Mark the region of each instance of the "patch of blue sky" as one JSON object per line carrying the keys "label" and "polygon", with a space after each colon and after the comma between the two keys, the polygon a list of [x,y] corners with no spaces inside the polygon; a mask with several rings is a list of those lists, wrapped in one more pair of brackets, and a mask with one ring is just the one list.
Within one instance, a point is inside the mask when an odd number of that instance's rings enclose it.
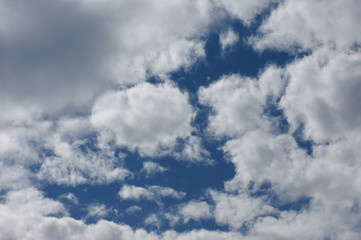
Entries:
{"label": "patch of blue sky", "polygon": [[[212,31],[207,38],[205,46],[206,56],[204,61],[197,64],[194,68],[185,70],[183,69],[177,72],[171,73],[171,79],[175,80],[181,89],[184,89],[192,93],[196,93],[200,86],[207,86],[221,77],[221,76],[231,74],[239,74],[243,76],[254,77],[267,66],[271,64],[282,66],[294,59],[294,55],[290,53],[271,50],[266,50],[261,53],[255,51],[247,42],[248,37],[255,33],[256,29],[255,27],[249,28],[243,25],[241,21],[237,20],[233,20],[221,27],[216,31]],[[219,41],[219,35],[224,29],[228,29],[229,26],[239,35],[240,39],[226,55],[222,54]]]}

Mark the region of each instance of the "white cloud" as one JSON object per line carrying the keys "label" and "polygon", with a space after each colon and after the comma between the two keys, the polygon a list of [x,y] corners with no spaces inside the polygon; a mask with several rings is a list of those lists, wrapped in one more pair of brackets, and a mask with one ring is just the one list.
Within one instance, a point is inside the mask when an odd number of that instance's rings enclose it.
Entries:
{"label": "white cloud", "polygon": [[162,222],[156,214],[151,214],[145,219],[144,223],[147,225],[155,226],[159,228],[160,227]]}
{"label": "white cloud", "polygon": [[276,136],[264,131],[254,131],[246,134],[241,138],[228,141],[223,148],[229,155],[229,160],[235,164],[236,170],[236,176],[230,181],[226,182],[226,189],[232,191],[245,191],[252,180],[256,185],[266,182],[271,182],[275,189],[282,189],[278,192],[286,191],[291,196],[297,193],[302,195],[304,193],[297,184],[297,180],[304,174],[305,167],[309,164],[311,160],[306,153],[306,151],[299,148],[293,137],[289,135],[280,135]]}
{"label": "white cloud", "polygon": [[152,201],[156,201],[160,198],[169,197],[177,199],[183,198],[186,194],[187,193],[182,192],[178,192],[173,189],[168,187],[156,186],[140,187],[129,185],[123,185],[122,189],[118,193],[121,199],[130,199],[137,200],[144,199]]}
{"label": "white cloud", "polygon": [[[94,0],[64,1],[26,0],[0,1],[0,33],[1,37],[0,76],[1,81],[0,98],[0,189],[4,193],[0,203],[0,236],[6,239],[205,239],[360,239],[361,176],[360,153],[360,55],[358,47],[361,37],[357,27],[360,20],[360,2],[356,0],[314,1],[272,0],[244,1],[223,0],[216,3],[207,0],[187,1],[100,1]],[[204,40],[208,25],[218,17],[212,4],[225,9],[232,17],[241,19],[248,27],[256,15],[273,3],[279,3],[264,20],[256,36],[249,41],[259,51],[270,48],[291,51],[296,49],[309,50],[309,55],[290,63],[283,69],[269,67],[256,78],[247,78],[236,75],[224,76],[219,81],[199,90],[199,101],[214,110],[209,119],[209,132],[218,137],[230,137],[223,148],[236,168],[236,176],[225,184],[225,192],[212,191],[211,196],[216,205],[214,211],[204,202],[191,202],[179,208],[181,215],[168,215],[170,221],[208,218],[213,213],[218,224],[239,230],[244,223],[252,222],[248,237],[239,233],[201,230],[182,233],[168,231],[158,234],[103,220],[90,225],[66,216],[67,212],[62,204],[44,197],[37,189],[31,187],[36,179],[57,184],[75,185],[82,184],[104,184],[123,179],[131,173],[122,167],[122,156],[114,156],[115,148],[111,143],[114,138],[118,144],[140,152],[142,156],[156,156],[168,154],[178,159],[196,161],[208,159],[209,153],[202,147],[200,138],[193,136],[191,124],[195,114],[186,94],[170,83],[155,85],[143,83],[147,77],[155,75],[165,80],[171,71],[190,68],[205,57]],[[144,199],[158,201],[163,197],[182,198],[186,194],[170,188],[157,186],[140,187],[124,185],[119,194],[122,199]],[[250,196],[253,190],[247,188],[252,181],[256,192],[264,181],[270,182],[271,193],[280,198],[280,203],[296,201],[300,197],[311,198],[304,209],[283,211],[273,208],[267,198]],[[291,127],[290,134],[280,134],[275,126],[279,119],[264,114],[269,104],[282,109]],[[313,142],[313,153],[309,155],[299,147],[291,133],[303,125],[302,136]],[[105,205],[93,205],[89,210],[90,215],[104,217],[107,211]],[[161,166],[149,165],[149,172],[162,170]],[[175,150],[180,139],[185,142],[180,152]],[[149,222],[157,223],[157,215],[150,215]],[[69,194],[64,197],[76,203],[76,198]],[[29,171],[34,166],[40,166],[40,172]],[[98,139],[86,141],[89,136],[96,134]],[[91,123],[86,119],[92,108]],[[122,90],[108,92],[113,86]],[[139,85],[126,89],[128,83]],[[268,214],[279,214],[276,219]]]}
{"label": "white cloud", "polygon": [[278,211],[270,206],[264,203],[261,199],[257,198],[252,198],[245,194],[234,195],[225,193],[211,192],[212,197],[216,204],[215,211],[214,209],[215,218],[218,223],[230,226],[233,229],[240,229],[244,223],[249,222],[253,222],[256,217],[263,215],[268,215],[272,213],[276,213]]}
{"label": "white cloud", "polygon": [[74,194],[69,192],[70,193],[63,194],[60,196],[58,197],[61,199],[65,199],[72,203],[77,205],[78,203],[79,205],[79,201],[78,199]]}
{"label": "white cloud", "polygon": [[34,174],[23,166],[22,165],[14,164],[9,165],[0,161],[0,190],[4,190],[17,189],[17,190],[32,186],[32,179]]}
{"label": "white cloud", "polygon": [[137,212],[139,212],[143,209],[141,207],[137,206],[132,206],[128,208],[124,211],[129,214],[133,214]]}
{"label": "white cloud", "polygon": [[277,0],[256,0],[252,1],[242,0],[221,0],[216,2],[217,5],[225,9],[232,17],[241,19],[244,23],[248,25],[251,24],[255,16],[265,10],[273,3],[280,2]]}
{"label": "white cloud", "polygon": [[335,45],[340,48],[348,47],[355,43],[360,43],[361,35],[360,31],[357,31],[358,27],[357,23],[361,21],[360,9],[361,5],[360,1],[356,0],[336,0],[331,2],[324,0],[315,2],[311,0],[301,1],[291,0],[287,0],[281,2],[277,8],[271,12],[271,16],[263,23],[259,30],[260,36],[251,41],[257,49],[273,48],[280,49],[293,50],[300,46],[302,50],[309,49],[313,49],[327,45],[331,46]]}
{"label": "white cloud", "polygon": [[116,180],[123,180],[130,174],[129,171],[121,167],[117,167],[118,160],[114,157],[114,153],[105,151],[100,151],[100,153],[94,152],[89,149],[85,152],[81,151],[81,146],[86,147],[86,141],[77,140],[71,143],[67,142],[58,135],[54,135],[51,143],[49,139],[48,142],[52,148],[53,146],[54,155],[45,158],[37,175],[38,178],[53,183],[76,186],[75,185],[88,183],[93,184],[102,184],[112,182]]}
{"label": "white cloud", "polygon": [[221,49],[223,53],[225,50],[230,48],[236,44],[239,40],[239,35],[236,33],[230,28],[226,30],[228,31],[221,32],[219,36],[219,40],[221,45]]}
{"label": "white cloud", "polygon": [[198,220],[203,219],[207,219],[212,217],[212,214],[210,206],[205,202],[203,201],[191,201],[186,204],[180,208],[179,212],[182,216],[184,220],[185,223],[189,221],[191,219]]}
{"label": "white cloud", "polygon": [[0,207],[0,235],[5,239],[29,239],[34,236],[29,231],[29,227],[31,227],[33,232],[36,228],[36,225],[32,224],[38,222],[43,216],[47,216],[51,214],[62,215],[66,214],[64,207],[59,203],[43,197],[41,192],[32,187],[21,190],[9,192],[6,195],[4,201],[1,202]]}
{"label": "white cloud", "polygon": [[[358,214],[360,201],[360,168],[359,159],[361,155],[358,147],[360,127],[357,121],[359,114],[356,102],[358,101],[359,69],[359,53],[355,51],[342,52],[322,48],[308,56],[289,64],[277,74],[270,72],[266,75],[261,74],[260,78],[267,76],[267,79],[281,79],[276,87],[268,82],[259,81],[258,91],[251,91],[249,87],[233,85],[231,80],[224,84],[223,79],[206,89],[200,90],[200,95],[204,97],[216,111],[210,119],[210,129],[218,132],[218,136],[228,135],[234,138],[226,143],[224,149],[228,154],[228,159],[236,165],[236,176],[225,184],[225,189],[228,193],[213,193],[216,204],[215,213],[217,222],[238,230],[243,224],[251,221],[249,239],[317,239],[321,238],[348,239],[358,238],[360,218]],[[291,132],[304,124],[304,137],[317,143],[313,145],[313,153],[309,155],[299,147],[293,136],[286,134],[279,134],[272,129],[253,125],[245,128],[242,124],[245,118],[240,118],[241,114],[234,114],[241,108],[242,100],[247,97],[258,100],[259,110],[252,116],[258,116],[258,122],[265,108],[263,96],[271,96],[275,105],[284,110],[285,116],[291,125]],[[249,197],[253,190],[257,192],[264,181],[270,183],[270,191],[279,197],[277,204],[289,203],[293,204],[303,197],[311,199],[299,211],[274,209],[264,198]],[[236,126],[234,132],[226,129],[223,125],[232,120],[235,121],[228,126]],[[236,92],[242,92],[235,100],[231,100]],[[265,217],[269,214],[280,214],[276,217]],[[242,111],[253,111],[250,106]],[[253,189],[249,189],[249,183],[254,183]],[[214,124],[215,119],[219,121],[218,126]],[[234,87],[225,88],[227,83]],[[281,96],[281,102],[274,101]],[[282,85],[287,79],[287,85]],[[249,90],[245,94],[244,89]]]}
{"label": "white cloud", "polygon": [[168,49],[160,50],[162,51],[152,53],[146,57],[150,59],[145,58],[144,61],[150,66],[147,66],[153,74],[164,78],[166,73],[177,70],[182,67],[186,69],[190,67],[198,60],[200,60],[205,57],[204,44],[203,42],[197,42],[181,39],[171,44]]}
{"label": "white cloud", "polygon": [[306,138],[318,142],[325,142],[339,139],[345,137],[354,131],[360,129],[361,113],[359,106],[361,99],[359,92],[361,91],[361,72],[360,68],[361,60],[361,54],[357,52],[343,53],[345,52],[333,52],[323,49],[313,53],[311,56],[306,57],[287,66],[287,72],[289,76],[289,83],[280,104],[285,111],[287,118],[294,130],[297,129],[300,124],[304,124],[304,132]]}
{"label": "white cloud", "polygon": [[266,104],[269,97],[275,101],[283,89],[283,80],[282,70],[273,67],[269,67],[260,75],[259,80],[240,76],[235,74],[221,77],[221,79],[206,88],[201,87],[198,93],[200,103],[212,107],[214,111],[209,118],[209,125],[208,130],[216,136],[225,136],[235,137],[244,134],[245,132],[260,128],[268,128],[271,124],[267,118],[263,115]]}
{"label": "white cloud", "polygon": [[163,167],[159,164],[154,162],[148,161],[144,162],[143,161],[143,166],[142,171],[144,171],[148,177],[149,176],[157,173],[161,173],[168,170],[167,168]]}
{"label": "white cloud", "polygon": [[109,129],[115,133],[116,140],[119,145],[126,146],[132,150],[138,149],[141,155],[153,156],[161,153],[163,148],[167,150],[175,145],[177,138],[184,138],[189,137],[193,129],[190,124],[194,117],[195,113],[192,107],[188,102],[188,96],[175,87],[169,84],[164,84],[154,85],[147,83],[143,83],[129,89],[123,90],[116,92],[110,92],[101,97],[96,103],[92,110],[91,122],[99,129]]}
{"label": "white cloud", "polygon": [[109,210],[104,204],[100,204],[96,203],[97,204],[90,204],[87,208],[88,213],[87,214],[86,218],[94,218],[94,217],[99,219],[104,217],[108,214]]}
{"label": "white cloud", "polygon": [[192,136],[185,138],[182,146],[181,144],[181,150],[176,149],[179,146],[175,146],[175,149],[170,149],[169,153],[167,154],[172,155],[177,159],[183,161],[197,162],[201,162],[206,165],[211,165],[215,162],[210,157],[210,152],[207,151],[203,146],[200,137]]}

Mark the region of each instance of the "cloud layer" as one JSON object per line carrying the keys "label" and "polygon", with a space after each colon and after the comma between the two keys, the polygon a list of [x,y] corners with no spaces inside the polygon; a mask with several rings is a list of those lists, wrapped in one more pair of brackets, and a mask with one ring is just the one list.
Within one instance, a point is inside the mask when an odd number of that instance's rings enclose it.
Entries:
{"label": "cloud layer", "polygon": [[[194,1],[140,0],[106,1],[88,0],[62,0],[50,1],[0,0],[0,236],[5,239],[257,239],[336,239],[347,240],[360,238],[361,172],[361,93],[360,11],[361,3],[356,0],[315,1],[277,0],[240,1],[226,0],[219,1],[201,0]],[[207,54],[221,53],[219,57],[227,65],[227,58],[237,58],[238,47],[255,52],[261,58],[286,54],[284,64],[276,65],[271,57],[258,70],[256,75],[235,71],[225,72],[207,83],[200,71],[211,67],[212,60]],[[226,176],[216,185],[226,163],[234,167],[234,175]],[[86,188],[93,190],[102,188],[107,195],[87,198]],[[139,225],[126,224],[121,216],[138,217]],[[219,45],[213,47],[213,37]],[[244,32],[237,32],[240,24]]]}

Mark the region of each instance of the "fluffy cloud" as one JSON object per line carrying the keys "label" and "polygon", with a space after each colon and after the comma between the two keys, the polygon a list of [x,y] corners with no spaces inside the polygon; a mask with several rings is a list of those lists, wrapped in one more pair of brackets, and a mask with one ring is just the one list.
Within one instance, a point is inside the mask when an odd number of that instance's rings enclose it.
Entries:
{"label": "fluffy cloud", "polygon": [[209,131],[216,136],[225,136],[235,137],[244,134],[245,132],[260,128],[268,128],[271,123],[264,115],[264,110],[269,100],[275,101],[280,94],[283,88],[284,80],[282,70],[275,67],[269,67],[260,75],[259,80],[235,75],[224,76],[219,80],[206,88],[201,87],[198,93],[201,104],[211,106],[215,112],[209,117]]}
{"label": "fluffy cloud", "polygon": [[262,131],[254,131],[246,134],[241,138],[228,141],[223,149],[229,154],[229,159],[236,165],[236,174],[234,178],[225,184],[228,190],[232,191],[247,190],[249,182],[254,182],[257,184],[261,184],[265,182],[270,182],[275,185],[274,188],[281,188],[280,192],[284,191],[287,187],[287,193],[291,195],[292,192],[297,192],[302,193],[297,185],[297,181],[304,172],[305,167],[309,164],[310,160],[305,150],[300,149],[292,136],[286,135],[281,135],[275,136],[269,133]]}
{"label": "fluffy cloud", "polygon": [[[0,235],[6,239],[218,239],[360,239],[361,174],[360,157],[361,134],[360,123],[360,32],[356,30],[360,19],[360,3],[356,0],[317,1],[275,0],[243,1],[223,0],[215,2],[204,0],[193,1],[139,0],[131,1],[65,0],[51,1],[0,0],[0,80],[0,112]],[[265,17],[256,35],[248,41],[257,50],[273,49],[307,53],[282,68],[269,66],[256,77],[249,78],[237,75],[226,75],[207,87],[201,87],[198,93],[200,103],[213,109],[209,118],[208,132],[220,139],[226,139],[223,149],[227,160],[235,165],[235,176],[225,183],[224,190],[209,190],[214,205],[195,200],[175,206],[177,213],[160,216],[151,213],[146,221],[150,224],[159,224],[159,220],[184,221],[214,218],[218,224],[238,231],[248,226],[248,236],[236,232],[197,230],[181,233],[170,231],[155,233],[103,220],[89,225],[70,217],[62,204],[46,197],[32,185],[36,182],[68,185],[91,184],[107,184],[117,180],[124,180],[130,173],[122,167],[122,155],[115,155],[118,146],[138,151],[142,157],[171,155],[181,160],[210,162],[210,153],[203,149],[199,135],[195,136],[192,125],[196,112],[189,102],[188,95],[169,82],[169,72],[190,68],[205,57],[204,46],[209,24],[219,17],[218,12],[227,11],[231,17],[240,19],[249,27],[255,16],[276,2]],[[124,184],[119,193],[119,198],[136,200],[143,199],[160,202],[165,197],[180,199],[186,195],[169,187],[153,186],[140,187]],[[89,205],[87,217],[105,217],[109,209],[105,205]],[[148,174],[165,170],[154,162],[146,162],[143,169]],[[223,33],[220,41],[225,48],[235,41],[235,35]],[[289,123],[290,132],[281,134],[278,125],[281,118]],[[152,75],[165,82],[156,85],[143,82]],[[312,150],[308,152],[300,147],[302,138],[308,140]],[[59,196],[77,204],[78,200],[73,194]],[[300,209],[292,209],[304,197],[308,199]],[[273,116],[269,109],[275,109],[281,115]]]}
{"label": "fluffy cloud", "polygon": [[288,0],[281,2],[275,10],[271,12],[271,16],[267,18],[259,29],[260,37],[253,38],[252,42],[257,49],[274,48],[279,49],[294,50],[298,48],[305,50],[313,49],[326,45],[342,48],[350,46],[356,43],[360,43],[361,35],[360,31],[357,31],[357,23],[361,21],[360,6],[359,0],[338,0],[330,2],[325,0],[315,2],[311,0],[304,1]]}
{"label": "fluffy cloud", "polygon": [[179,89],[169,84],[164,84],[154,85],[147,83],[143,83],[128,89],[115,92],[110,92],[101,97],[94,106],[92,112],[91,121],[98,129],[109,129],[115,133],[116,142],[120,145],[126,146],[132,150],[138,149],[140,154],[149,156],[161,154],[162,148],[167,150],[175,145],[178,138],[186,138],[190,136],[193,129],[191,123],[195,115],[193,108],[188,102],[188,97],[186,93],[182,93]]}
{"label": "fluffy cloud", "polygon": [[258,198],[254,198],[250,197],[245,194],[234,195],[222,193],[212,192],[212,197],[216,203],[216,207],[214,211],[216,221],[221,224],[227,225],[234,229],[239,229],[248,222],[252,223],[256,217],[261,216],[268,215],[277,212],[274,208],[265,204],[262,200]]}
{"label": "fluffy cloud", "polygon": [[361,54],[358,52],[332,52],[322,49],[309,56],[304,58],[287,66],[287,72],[289,76],[289,83],[280,104],[285,111],[288,120],[293,128],[296,129],[302,124],[304,125],[305,138],[318,142],[325,142],[335,140],[346,137],[352,132],[360,129],[361,115],[359,104],[361,101],[359,93],[361,89],[361,72],[360,68],[361,60]]}

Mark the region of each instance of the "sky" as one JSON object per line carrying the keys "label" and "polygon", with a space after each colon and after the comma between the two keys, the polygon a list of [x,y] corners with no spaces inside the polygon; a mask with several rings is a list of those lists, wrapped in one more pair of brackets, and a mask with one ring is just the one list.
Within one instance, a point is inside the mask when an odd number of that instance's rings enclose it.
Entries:
{"label": "sky", "polygon": [[286,240],[350,240],[361,239],[361,30],[361,2],[357,0],[252,0],[0,0],[0,240],[82,239],[125,240]]}

